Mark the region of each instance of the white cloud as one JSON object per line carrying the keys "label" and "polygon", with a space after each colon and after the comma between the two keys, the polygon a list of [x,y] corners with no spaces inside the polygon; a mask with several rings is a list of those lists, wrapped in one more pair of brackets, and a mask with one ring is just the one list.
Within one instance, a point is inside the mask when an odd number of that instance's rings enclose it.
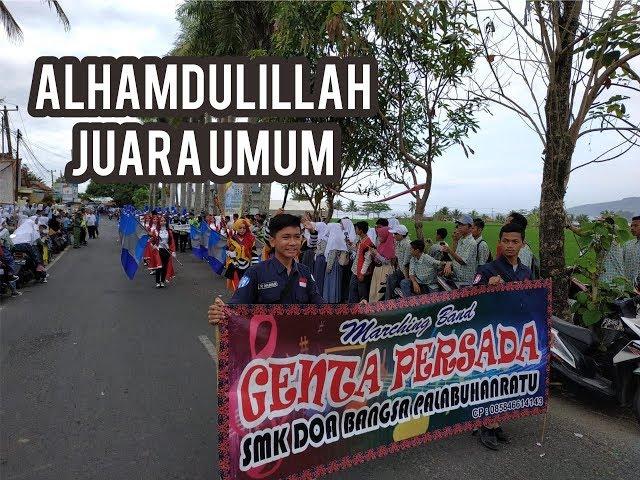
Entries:
{"label": "white cloud", "polygon": [[[0,97],[20,107],[22,115],[11,113],[12,126],[26,132],[28,140],[58,154],[52,154],[34,147],[34,152],[47,169],[62,170],[69,159],[59,157],[69,154],[71,146],[71,128],[78,119],[31,118],[26,111],[34,61],[40,56],[77,56],[100,55],[123,56],[165,55],[172,47],[179,28],[174,14],[178,2],[174,0],[64,1],[64,8],[71,21],[71,31],[65,32],[53,13],[38,0],[5,2],[23,28],[24,43],[10,43],[4,37],[0,42],[0,67],[5,73],[0,81]],[[484,114],[480,117],[480,130],[468,140],[476,153],[467,159],[460,148],[452,148],[435,164],[433,188],[427,211],[443,205],[467,210],[498,211],[534,207],[539,201],[542,166],[540,141],[513,113],[492,106],[492,115]],[[632,151],[613,163],[591,166],[577,171],[571,178],[566,199],[568,205],[610,200],[639,194],[637,179],[640,173],[638,150]],[[613,142],[611,136],[599,135],[579,144],[575,154],[576,162],[591,159]],[[523,105],[532,106],[527,91],[515,85],[514,94]],[[406,210],[409,196],[389,202],[396,208]],[[639,111],[640,102],[636,96],[627,107],[630,112]],[[282,187],[274,187],[274,195],[283,197]],[[397,192],[403,188],[395,187],[390,191]]]}

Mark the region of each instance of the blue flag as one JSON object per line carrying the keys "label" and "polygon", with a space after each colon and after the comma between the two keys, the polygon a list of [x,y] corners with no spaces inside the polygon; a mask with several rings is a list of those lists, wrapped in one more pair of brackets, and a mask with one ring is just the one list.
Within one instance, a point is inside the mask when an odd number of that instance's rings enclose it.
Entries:
{"label": "blue flag", "polygon": [[210,266],[214,272],[220,275],[223,272],[226,259],[227,239],[218,232],[211,230],[209,234],[208,249],[207,256],[206,258]]}
{"label": "blue flag", "polygon": [[194,253],[199,259],[207,260],[210,235],[212,231],[210,227],[204,221],[200,223],[199,234],[199,243],[198,248],[195,249]]}
{"label": "blue flag", "polygon": [[148,234],[136,219],[134,215],[126,211],[120,220],[119,229],[122,235],[121,263],[125,273],[132,280],[142,259],[143,253],[149,238]]}
{"label": "blue flag", "polygon": [[202,232],[201,225],[196,226],[192,224],[190,227],[190,233],[192,248],[193,248],[192,253],[198,258],[202,259],[202,250],[199,248],[202,243],[202,239],[203,235]]}

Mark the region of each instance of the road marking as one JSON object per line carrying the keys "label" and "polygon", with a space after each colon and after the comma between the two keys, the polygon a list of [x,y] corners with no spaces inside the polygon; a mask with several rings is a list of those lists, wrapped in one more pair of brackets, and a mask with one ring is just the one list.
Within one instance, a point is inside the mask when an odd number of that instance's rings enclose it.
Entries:
{"label": "road marking", "polygon": [[70,246],[68,245],[60,254],[56,256],[52,262],[48,264],[47,270],[51,269],[52,266],[69,250]]}
{"label": "road marking", "polygon": [[205,335],[202,335],[198,336],[199,341],[201,342],[213,360],[217,368],[217,353],[214,345],[209,338]]}

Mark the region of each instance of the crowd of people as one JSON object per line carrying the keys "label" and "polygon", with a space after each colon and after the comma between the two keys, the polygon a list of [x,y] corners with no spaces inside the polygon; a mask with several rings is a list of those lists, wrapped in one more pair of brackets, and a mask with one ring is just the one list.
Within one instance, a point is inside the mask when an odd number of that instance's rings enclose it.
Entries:
{"label": "crowd of people", "polygon": [[[455,228],[448,243],[449,231],[443,227],[437,230],[435,240],[427,242],[420,239],[410,240],[407,228],[394,218],[379,218],[373,228],[365,221],[353,222],[346,217],[335,223],[315,222],[310,219],[281,213],[272,218],[267,231],[270,247],[269,256],[253,268],[249,268],[241,279],[229,303],[234,304],[309,304],[374,302],[384,299],[425,294],[449,288],[463,288],[470,285],[490,285],[534,279],[538,274],[538,262],[526,240],[527,218],[513,211],[500,229],[495,258],[483,236],[484,222],[464,214],[455,220]],[[640,217],[633,217],[631,229],[635,238],[623,246],[624,274],[633,281],[637,279],[640,266]],[[498,450],[498,443],[509,443],[509,437],[498,423],[488,422],[474,432],[486,448]],[[224,303],[219,296],[208,310],[208,322],[214,326],[225,319]]]}
{"label": "crowd of people", "polygon": [[79,208],[73,211],[66,207],[49,204],[26,204],[22,205],[14,204],[0,207],[0,296],[6,293],[12,296],[22,295],[21,288],[30,282],[47,283],[49,276],[46,266],[51,263],[54,257],[71,244],[76,248],[88,245],[87,239],[97,239],[99,235],[99,222],[102,209]]}
{"label": "crowd of people", "polygon": [[[482,219],[463,215],[456,219],[451,232],[446,228],[438,228],[433,239],[411,239],[407,228],[395,218],[379,218],[373,227],[363,220],[354,222],[346,217],[332,223],[314,220],[309,213],[300,218],[301,242],[296,259],[310,270],[319,293],[326,303],[345,303],[372,302],[459,288],[483,282],[481,267],[504,257],[504,243],[498,239],[496,251],[492,251],[483,235],[485,223]],[[140,220],[151,237],[145,252],[145,260],[151,275],[156,275],[156,288],[162,288],[173,275],[172,259],[177,251],[183,252],[193,248],[190,230],[193,226],[198,232],[203,225],[223,235],[228,243],[224,273],[229,291],[235,292],[248,268],[274,256],[266,215],[234,216],[196,215],[183,209],[183,214],[164,212],[147,212]],[[631,244],[614,247],[606,261],[601,279],[606,281],[617,276],[627,276],[632,282],[637,281],[638,253]],[[539,278],[539,263],[526,239],[527,218],[518,212],[511,212],[505,219],[506,233],[521,232],[522,242],[518,249],[518,264],[527,272],[525,278]],[[512,271],[493,276],[501,279],[514,277]],[[633,233],[638,223],[637,216],[632,223]],[[499,261],[498,266],[506,267]]]}
{"label": "crowd of people", "polygon": [[229,290],[234,291],[243,275],[249,267],[268,257],[270,248],[265,240],[265,223],[266,215],[257,214],[250,218],[240,218],[237,213],[232,216],[196,215],[193,211],[187,212],[185,208],[180,215],[174,208],[174,211],[164,210],[148,210],[140,216],[140,223],[148,235],[149,239],[144,250],[143,259],[150,275],[155,277],[156,288],[165,288],[175,274],[173,263],[177,252],[183,253],[194,248],[191,232],[194,228],[198,233],[204,227],[220,233],[227,240],[227,255],[224,272]]}

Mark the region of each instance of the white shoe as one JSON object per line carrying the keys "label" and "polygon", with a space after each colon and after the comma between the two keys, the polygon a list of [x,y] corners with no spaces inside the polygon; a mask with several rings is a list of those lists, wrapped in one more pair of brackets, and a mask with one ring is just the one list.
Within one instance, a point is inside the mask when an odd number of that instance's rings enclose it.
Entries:
{"label": "white shoe", "polygon": [[161,282],[160,285],[161,288],[165,288],[165,283],[163,282]]}
{"label": "white shoe", "polygon": [[156,288],[161,288],[161,284],[160,283],[156,283]]}

